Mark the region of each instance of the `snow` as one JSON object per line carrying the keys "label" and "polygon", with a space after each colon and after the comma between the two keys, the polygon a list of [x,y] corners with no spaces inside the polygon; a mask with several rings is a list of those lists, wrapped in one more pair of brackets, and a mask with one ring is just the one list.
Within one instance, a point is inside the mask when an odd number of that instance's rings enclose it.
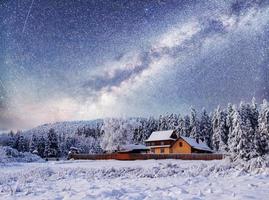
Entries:
{"label": "snow", "polygon": [[33,154],[29,152],[18,152],[17,150],[7,146],[2,147],[1,145],[0,147],[0,167],[4,166],[2,165],[7,165],[11,163],[12,162],[40,162],[44,161],[42,158],[35,154]]}
{"label": "snow", "polygon": [[154,141],[170,140],[174,140],[175,139],[171,138],[171,136],[174,131],[172,130],[169,130],[165,131],[158,131],[152,132],[152,133],[148,139],[144,141],[147,141],[145,142]]}
{"label": "snow", "polygon": [[225,199],[255,199],[264,200],[268,198],[269,192],[269,172],[267,167],[258,173],[254,172],[248,172],[242,167],[236,167],[230,164],[227,160],[215,161],[193,161],[171,160],[120,161],[110,160],[101,160],[99,161],[66,161],[38,163],[18,163],[0,168],[0,198],[5,200],[14,199],[30,200],[35,199],[137,199]]}
{"label": "snow", "polygon": [[188,137],[181,136],[182,139],[186,141],[189,145],[196,149],[200,150],[204,150],[213,152],[212,149],[209,148],[206,143],[201,141],[198,143],[197,143],[195,139]]}

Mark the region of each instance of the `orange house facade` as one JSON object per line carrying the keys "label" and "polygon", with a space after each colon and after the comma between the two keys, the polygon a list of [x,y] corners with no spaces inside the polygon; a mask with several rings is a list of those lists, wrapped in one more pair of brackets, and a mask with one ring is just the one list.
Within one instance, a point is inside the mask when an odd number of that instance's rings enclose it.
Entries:
{"label": "orange house facade", "polygon": [[177,137],[176,133],[172,130],[167,130],[169,131],[157,131],[152,133],[149,138],[145,141],[146,145],[150,148],[150,152],[152,153],[159,154],[182,154],[201,153],[211,153],[213,152],[204,142],[195,140],[195,139],[188,137],[182,137],[184,136]]}

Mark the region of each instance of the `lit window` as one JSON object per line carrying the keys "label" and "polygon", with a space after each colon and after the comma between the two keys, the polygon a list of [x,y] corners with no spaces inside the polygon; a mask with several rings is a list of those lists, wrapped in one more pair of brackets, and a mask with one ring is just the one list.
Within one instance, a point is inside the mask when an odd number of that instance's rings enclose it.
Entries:
{"label": "lit window", "polygon": [[181,142],[179,142],[179,147],[182,147],[183,145],[183,143]]}

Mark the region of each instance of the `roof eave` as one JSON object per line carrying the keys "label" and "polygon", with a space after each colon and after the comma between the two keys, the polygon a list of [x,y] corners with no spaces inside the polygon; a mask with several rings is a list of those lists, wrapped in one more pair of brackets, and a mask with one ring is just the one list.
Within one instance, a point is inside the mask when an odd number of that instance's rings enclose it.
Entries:
{"label": "roof eave", "polygon": [[204,151],[213,152],[211,153],[215,152],[212,150],[199,148],[194,147],[190,146],[194,149]]}

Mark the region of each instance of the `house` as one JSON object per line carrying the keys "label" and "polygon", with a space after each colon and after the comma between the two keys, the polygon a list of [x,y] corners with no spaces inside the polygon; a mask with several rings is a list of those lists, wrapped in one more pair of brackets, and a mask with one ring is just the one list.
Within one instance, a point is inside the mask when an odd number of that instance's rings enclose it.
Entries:
{"label": "house", "polygon": [[177,134],[172,130],[169,130],[165,131],[156,131],[151,134],[149,138],[145,141],[146,145],[150,148],[150,152],[152,153],[161,154],[166,154],[177,153],[181,154],[202,153],[212,153],[213,151],[209,148],[205,142],[200,141],[193,138],[181,136],[177,138]]}

